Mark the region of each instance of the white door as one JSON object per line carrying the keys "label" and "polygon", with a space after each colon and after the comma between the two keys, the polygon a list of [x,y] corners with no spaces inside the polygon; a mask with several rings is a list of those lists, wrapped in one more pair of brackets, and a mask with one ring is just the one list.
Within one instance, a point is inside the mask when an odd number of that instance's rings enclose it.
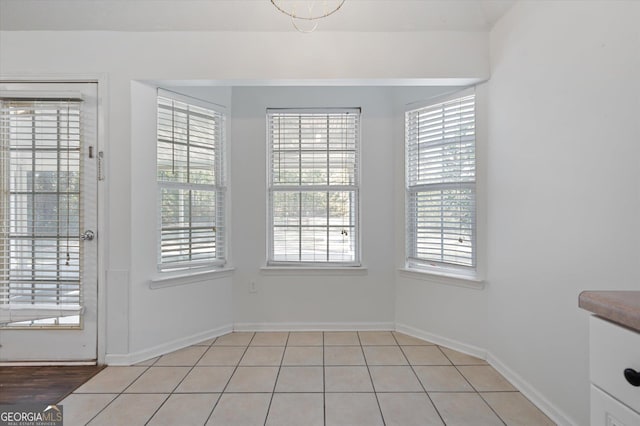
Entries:
{"label": "white door", "polygon": [[0,361],[81,361],[96,362],[97,352],[97,83],[4,83],[0,83]]}

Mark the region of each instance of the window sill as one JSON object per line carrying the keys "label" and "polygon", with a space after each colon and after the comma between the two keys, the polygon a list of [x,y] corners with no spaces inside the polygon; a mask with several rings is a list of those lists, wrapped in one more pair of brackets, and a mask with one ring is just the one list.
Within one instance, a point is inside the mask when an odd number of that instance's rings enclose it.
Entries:
{"label": "window sill", "polygon": [[398,268],[399,275],[409,278],[423,280],[445,285],[449,285],[480,290],[485,289],[484,280],[474,276],[453,273],[440,271],[433,271],[420,269],[408,268]]}
{"label": "window sill", "polygon": [[348,267],[346,266],[313,267],[291,266],[265,266],[260,268],[260,274],[268,276],[329,276],[352,275],[361,275],[363,276],[368,274],[368,268],[361,266]]}
{"label": "window sill", "polygon": [[149,281],[149,285],[150,289],[157,289],[190,284],[203,281],[209,279],[218,279],[231,276],[235,268],[228,267],[219,269],[194,272],[181,271],[177,274],[169,276],[161,276],[154,278]]}

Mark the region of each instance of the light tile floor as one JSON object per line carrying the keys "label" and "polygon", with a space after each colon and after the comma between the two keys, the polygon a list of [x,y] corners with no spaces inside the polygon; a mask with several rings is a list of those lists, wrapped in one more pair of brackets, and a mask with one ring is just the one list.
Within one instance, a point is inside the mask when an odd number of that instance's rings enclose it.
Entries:
{"label": "light tile floor", "polygon": [[335,426],[492,425],[554,425],[551,421],[485,361],[396,332],[314,332],[232,333],[129,367],[108,367],[63,400],[65,426],[84,425],[164,425],[179,426],[200,425]]}

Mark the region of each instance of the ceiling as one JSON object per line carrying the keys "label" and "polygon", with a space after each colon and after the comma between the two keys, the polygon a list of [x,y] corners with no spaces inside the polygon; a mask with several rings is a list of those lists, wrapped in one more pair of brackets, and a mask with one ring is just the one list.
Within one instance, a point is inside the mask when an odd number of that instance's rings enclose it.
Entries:
{"label": "ceiling", "polygon": [[[295,31],[288,17],[281,13],[267,0],[0,0],[0,30],[20,31],[27,30],[170,31]],[[317,31],[401,32],[414,31],[487,31],[508,11],[517,0],[346,0],[341,10],[320,22]]]}

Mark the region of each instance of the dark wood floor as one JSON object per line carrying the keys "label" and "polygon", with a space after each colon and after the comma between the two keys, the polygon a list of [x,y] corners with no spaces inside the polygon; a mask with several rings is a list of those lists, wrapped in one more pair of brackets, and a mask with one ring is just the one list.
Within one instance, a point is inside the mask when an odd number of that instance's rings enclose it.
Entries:
{"label": "dark wood floor", "polygon": [[55,404],[59,402],[66,396],[101,370],[104,366],[39,366],[37,367],[0,367],[0,404],[14,404],[35,402],[51,404]]}

